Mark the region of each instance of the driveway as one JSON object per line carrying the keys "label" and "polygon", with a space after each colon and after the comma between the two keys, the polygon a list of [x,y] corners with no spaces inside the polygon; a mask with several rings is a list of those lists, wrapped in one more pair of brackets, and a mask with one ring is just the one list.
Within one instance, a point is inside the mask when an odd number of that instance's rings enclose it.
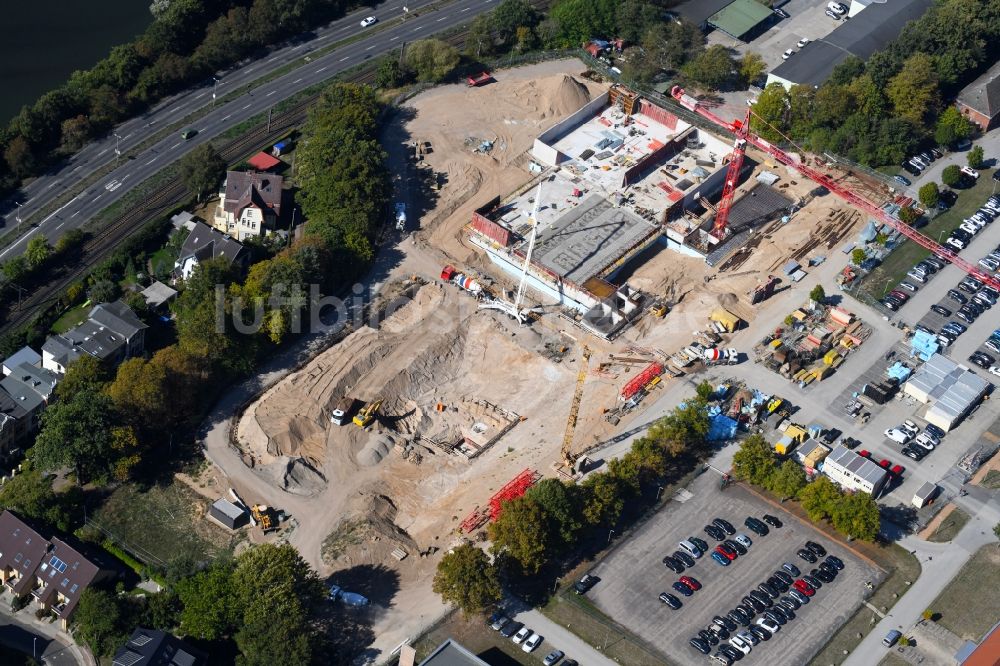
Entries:
{"label": "driveway", "polygon": [[28,655],[34,655],[36,659],[52,666],[97,666],[89,650],[74,643],[69,635],[59,629],[59,625],[40,621],[35,618],[30,607],[12,615],[10,608],[9,595],[5,593],[0,601],[0,643],[8,647]]}
{"label": "driveway", "polygon": [[512,615],[513,619],[522,623],[534,632],[542,635],[544,640],[534,652],[540,660],[552,650],[559,649],[566,653],[566,658],[576,659],[579,663],[588,666],[617,666],[617,664],[564,627],[554,622],[538,611],[533,609],[528,609]]}
{"label": "driveway", "polygon": [[[952,164],[966,167],[968,150],[964,151],[950,152],[934,162],[918,176],[912,176],[899,169],[900,173],[912,181],[912,186],[908,188],[907,194],[916,200],[919,187],[928,182],[936,182],[942,188],[941,174],[945,167]],[[980,146],[984,148],[984,158],[989,165],[991,160],[1000,159],[1000,127],[987,133],[973,143]],[[996,184],[994,191],[1000,188],[1000,184]]]}

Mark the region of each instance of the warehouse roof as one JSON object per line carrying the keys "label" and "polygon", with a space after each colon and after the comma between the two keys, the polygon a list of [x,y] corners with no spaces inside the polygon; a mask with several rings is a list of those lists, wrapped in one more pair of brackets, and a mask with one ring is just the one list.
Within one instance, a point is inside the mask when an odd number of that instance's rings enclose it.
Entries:
{"label": "warehouse roof", "polygon": [[825,460],[824,465],[828,465],[832,462],[849,471],[858,477],[865,480],[874,486],[878,486],[886,474],[886,470],[869,459],[860,455],[841,445],[837,445]]}
{"label": "warehouse roof", "polygon": [[677,13],[685,19],[699,27],[708,22],[709,18],[720,11],[733,2],[733,0],[689,0],[673,8]]}
{"label": "warehouse roof", "polygon": [[739,39],[767,20],[774,16],[773,11],[756,0],[736,0],[723,8],[708,19],[709,24],[735,38]]}
{"label": "warehouse roof", "polygon": [[797,84],[819,86],[828,78],[836,66],[852,55],[865,60],[896,38],[907,23],[921,17],[933,3],[933,0],[893,0],[892,2],[871,4],[850,20],[844,22],[825,37],[811,42],[771,72],[772,76]]}

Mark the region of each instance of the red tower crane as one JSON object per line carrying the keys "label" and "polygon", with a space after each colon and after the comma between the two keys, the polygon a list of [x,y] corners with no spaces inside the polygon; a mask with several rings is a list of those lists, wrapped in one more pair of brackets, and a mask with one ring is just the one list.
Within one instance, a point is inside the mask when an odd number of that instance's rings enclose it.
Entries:
{"label": "red tower crane", "polygon": [[889,214],[880,207],[836,182],[825,174],[797,161],[782,150],[749,131],[749,111],[746,121],[735,120],[729,123],[717,116],[678,86],[674,86],[670,93],[682,106],[694,112],[737,136],[735,155],[730,165],[723,196],[713,230],[713,236],[720,229],[719,220],[723,219],[723,229],[733,194],[731,190],[740,170],[733,171],[733,164],[738,160],[742,162],[743,144],[749,143],[784,165],[824,187],[853,206],[857,207],[919,245],[952,263],[971,276],[995,289],[1000,290],[1000,280],[961,258],[954,251],[939,244]]}

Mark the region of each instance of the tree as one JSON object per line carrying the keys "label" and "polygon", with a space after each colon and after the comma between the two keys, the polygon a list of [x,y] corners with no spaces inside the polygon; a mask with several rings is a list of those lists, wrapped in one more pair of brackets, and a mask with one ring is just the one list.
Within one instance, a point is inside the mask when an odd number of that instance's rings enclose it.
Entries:
{"label": "tree", "polygon": [[938,186],[935,182],[930,182],[921,186],[918,191],[918,197],[920,202],[925,208],[930,209],[934,208],[938,203],[940,199],[940,192]]}
{"label": "tree", "polygon": [[4,158],[11,172],[18,178],[24,178],[30,175],[34,170],[36,166],[36,160],[31,146],[23,136],[15,136],[10,140],[4,152]]}
{"label": "tree", "polygon": [[742,443],[739,450],[734,454],[733,463],[734,474],[737,478],[746,480],[756,485],[767,487],[775,471],[775,459],[774,454],[769,444],[761,435],[753,434],[746,438]]}
{"label": "tree", "polygon": [[751,129],[767,141],[776,142],[781,140],[781,131],[785,126],[785,117],[788,112],[790,103],[788,93],[780,83],[772,83],[763,90],[755,102],[751,119]]}
{"label": "tree", "polygon": [[438,82],[443,80],[453,71],[460,61],[460,54],[455,48],[438,39],[427,39],[413,42],[406,47],[405,54],[405,62],[415,73],[418,80],[424,82]]}
{"label": "tree", "polygon": [[11,282],[19,282],[29,274],[29,268],[27,259],[22,255],[11,258],[2,264],[2,272],[5,278]]}
{"label": "tree", "polygon": [[577,489],[575,485],[569,485],[558,479],[551,478],[542,480],[530,488],[525,495],[539,504],[548,519],[549,527],[552,534],[558,535],[560,544],[564,547],[572,546],[583,526],[583,520],[579,506]]}
{"label": "tree", "polygon": [[88,298],[95,304],[113,302],[119,297],[121,290],[118,284],[111,280],[105,279],[98,279],[93,283],[88,291]]}
{"label": "tree", "polygon": [[715,389],[709,381],[704,380],[696,386],[696,394],[699,399],[706,402],[711,398],[715,391]]}
{"label": "tree", "polygon": [[938,118],[934,133],[935,142],[943,146],[950,146],[963,139],[970,137],[973,131],[973,124],[958,111],[955,107],[949,106],[942,111]]}
{"label": "tree", "polygon": [[488,14],[481,14],[471,23],[464,46],[464,49],[467,54],[475,58],[492,55],[495,51],[495,41],[492,28],[492,22]]}
{"label": "tree", "polygon": [[934,62],[931,56],[925,53],[916,53],[906,60],[898,74],[889,80],[886,92],[893,105],[896,115],[910,120],[914,125],[921,126],[926,117],[935,112],[939,104],[938,76],[934,68]]}
{"label": "tree", "polygon": [[967,165],[973,169],[979,169],[983,167],[984,157],[984,152],[981,145],[974,145],[967,155]]}
{"label": "tree", "polygon": [[604,473],[595,473],[587,477],[582,484],[584,500],[583,516],[587,523],[593,526],[608,527],[615,524],[619,518],[624,508],[625,498],[629,491],[619,480],[610,474]]}
{"label": "tree", "polygon": [[616,13],[616,36],[630,43],[637,43],[650,27],[662,21],[659,8],[646,0],[625,0],[619,4]]}
{"label": "tree", "polygon": [[579,47],[596,36],[611,36],[617,27],[617,16],[620,0],[560,0],[549,12],[550,18],[559,26],[559,44],[565,47]]}
{"label": "tree", "polygon": [[70,362],[64,375],[55,388],[55,394],[60,401],[67,401],[78,393],[96,394],[102,391],[106,383],[110,379],[110,375],[105,364],[95,357],[88,355],[83,355]]}
{"label": "tree", "polygon": [[51,477],[43,474],[33,467],[30,461],[25,461],[20,472],[12,477],[0,487],[0,504],[24,516],[55,527],[63,532],[72,532],[84,516],[78,509],[83,504],[82,491],[75,483],[57,494],[53,489]]}
{"label": "tree", "polygon": [[467,616],[483,613],[494,604],[501,600],[503,595],[497,571],[490,562],[485,552],[472,544],[465,543],[455,548],[444,556],[439,563],[433,581],[433,591],[441,596],[443,600],[454,604]]}
{"label": "tree", "polygon": [[528,574],[536,574],[549,562],[552,543],[555,536],[549,530],[547,517],[539,502],[523,496],[505,503],[500,518],[488,526],[489,537],[493,543],[493,551],[495,555],[508,557],[517,563],[522,571]]}
{"label": "tree", "polygon": [[851,261],[854,265],[859,266],[864,263],[867,259],[867,255],[866,251],[862,248],[855,248],[851,254]]}
{"label": "tree", "polygon": [[402,84],[405,79],[404,74],[400,65],[398,58],[390,56],[385,56],[380,60],[376,75],[376,86],[380,88],[394,88]]}
{"label": "tree", "polygon": [[180,176],[186,187],[196,194],[199,201],[203,195],[214,190],[222,176],[226,166],[224,161],[211,143],[205,143],[195,148],[181,159],[179,167]]}
{"label": "tree", "polygon": [[949,187],[956,187],[962,182],[963,178],[963,174],[962,174],[959,166],[953,164],[945,167],[942,172],[942,182]]}
{"label": "tree", "polygon": [[52,254],[52,248],[45,236],[39,235],[32,238],[28,243],[24,255],[29,266],[32,270],[36,270],[45,264]]}
{"label": "tree", "polygon": [[781,498],[786,499],[795,497],[806,484],[806,478],[802,467],[792,460],[786,460],[777,469],[773,474],[770,480],[769,489]]}
{"label": "tree", "polygon": [[532,28],[538,23],[539,17],[533,6],[526,0],[504,0],[494,9],[489,19],[493,31],[501,43],[509,46],[514,39],[519,28]]}
{"label": "tree", "polygon": [[840,532],[848,536],[868,541],[875,541],[880,529],[880,514],[878,504],[870,494],[863,492],[843,493],[841,498],[831,506],[829,512],[834,527]]}
{"label": "tree", "polygon": [[689,61],[682,69],[683,74],[697,84],[711,90],[720,90],[728,88],[732,83],[736,66],[729,48],[722,45],[717,44],[711,46],[701,54]]}
{"label": "tree", "polygon": [[767,66],[761,55],[755,52],[747,52],[738,60],[738,67],[740,80],[747,85],[751,85],[759,79],[767,71]]}
{"label": "tree", "polygon": [[817,284],[810,292],[809,297],[812,301],[819,303],[824,303],[826,296],[825,291],[822,285]]}
{"label": "tree", "polygon": [[655,423],[650,429],[647,436],[665,448],[670,455],[677,456],[698,451],[704,446],[710,425],[709,417],[703,400],[699,399],[689,400],[685,405],[677,407],[669,414]]}
{"label": "tree", "polygon": [[81,114],[63,121],[61,127],[61,134],[62,138],[61,149],[68,153],[73,153],[79,150],[91,136],[91,128],[89,118]]}
{"label": "tree", "polygon": [[104,590],[87,586],[82,592],[72,617],[74,637],[88,646],[96,656],[111,656],[127,639],[129,630],[127,626],[129,618],[123,614],[123,603],[115,595]]}
{"label": "tree", "polygon": [[898,216],[901,221],[908,225],[913,225],[920,217],[920,215],[913,206],[905,206],[899,210]]}
{"label": "tree", "polygon": [[132,358],[123,362],[118,368],[115,379],[107,388],[107,393],[120,413],[126,416],[137,427],[146,426],[156,430],[163,428],[176,412],[176,408],[166,391],[167,379],[165,366],[140,358]]}
{"label": "tree", "polygon": [[816,480],[810,483],[798,493],[802,506],[811,520],[818,522],[831,515],[831,511],[841,498],[840,490],[830,479],[824,476],[819,476]]}
{"label": "tree", "polygon": [[180,615],[180,626],[185,634],[208,640],[216,640],[227,634],[236,621],[236,612],[231,599],[232,595],[231,577],[234,567],[234,562],[223,560],[214,563],[208,568],[177,582],[176,589],[182,608]]}
{"label": "tree", "polygon": [[80,391],[67,400],[50,405],[42,414],[40,431],[31,450],[32,461],[39,469],[48,471],[68,467],[73,467],[81,484],[93,480],[105,480],[113,470],[120,454],[115,450],[114,415],[113,403],[106,395],[87,391]]}
{"label": "tree", "polygon": [[672,22],[660,22],[650,27],[642,37],[641,45],[648,61],[657,68],[669,71],[675,71],[703,50],[704,36],[699,29],[686,21],[679,24]]}

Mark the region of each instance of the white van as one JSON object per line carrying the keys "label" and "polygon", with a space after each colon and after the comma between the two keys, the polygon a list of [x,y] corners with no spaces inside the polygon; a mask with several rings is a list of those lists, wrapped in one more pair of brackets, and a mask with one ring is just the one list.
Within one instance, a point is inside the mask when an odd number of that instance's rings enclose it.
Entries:
{"label": "white van", "polygon": [[679,542],[680,549],[681,548],[690,555],[695,558],[700,558],[703,553],[695,544],[687,540],[683,540]]}

